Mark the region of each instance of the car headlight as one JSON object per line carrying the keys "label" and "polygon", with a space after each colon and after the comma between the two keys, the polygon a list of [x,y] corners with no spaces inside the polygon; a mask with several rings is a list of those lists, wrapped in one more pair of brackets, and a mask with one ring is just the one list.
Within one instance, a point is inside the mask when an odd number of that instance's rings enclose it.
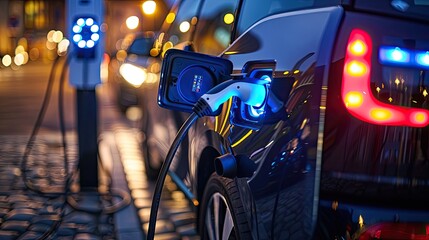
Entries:
{"label": "car headlight", "polygon": [[129,83],[135,87],[137,88],[140,87],[147,78],[147,73],[145,69],[136,66],[128,63],[125,63],[120,66],[119,72],[122,77]]}

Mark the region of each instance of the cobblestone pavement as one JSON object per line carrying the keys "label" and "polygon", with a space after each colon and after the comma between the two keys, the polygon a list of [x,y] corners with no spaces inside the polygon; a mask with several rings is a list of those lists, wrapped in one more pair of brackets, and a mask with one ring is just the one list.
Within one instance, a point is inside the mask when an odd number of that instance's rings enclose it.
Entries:
{"label": "cobblestone pavement", "polygon": [[[109,98],[101,97],[100,119],[101,129],[99,140],[100,164],[100,185],[98,190],[81,192],[78,185],[77,174],[72,174],[76,168],[78,151],[77,138],[73,131],[67,133],[67,154],[68,164],[66,165],[59,132],[44,132],[36,137],[25,162],[21,164],[29,137],[20,135],[0,136],[0,239],[132,239],[145,239],[149,218],[154,183],[146,181],[143,160],[140,148],[140,133],[116,108]],[[174,184],[167,180],[162,197],[158,217],[155,239],[199,239],[195,229],[195,215],[181,192],[177,191]],[[72,183],[67,195],[65,195],[66,178]],[[102,96],[108,96],[108,90],[104,89]]]}
{"label": "cobblestone pavement", "polygon": [[[135,207],[137,208],[139,218],[142,224],[143,231],[147,234],[153,190],[155,184],[141,177],[145,176],[142,156],[138,146],[134,145],[139,141],[130,142],[129,140],[139,136],[139,133],[131,130],[126,131],[120,131],[115,134],[118,149],[123,163],[127,181]],[[179,191],[173,182],[167,177],[163,194],[161,198],[160,207],[157,220],[155,234],[155,239],[199,239],[195,229],[195,215],[190,206],[183,193]]]}
{"label": "cobblestone pavement", "polygon": [[[100,201],[94,205],[94,209],[77,210],[67,203],[64,193],[65,191],[66,168],[64,164],[63,151],[55,136],[44,135],[35,140],[25,166],[21,166],[21,161],[29,136],[0,136],[0,239],[43,239],[49,236],[55,239],[115,239],[113,219],[113,215],[104,213],[100,210],[103,204],[111,204],[109,199],[94,195]],[[68,146],[67,151],[70,160],[69,165],[70,169],[74,169],[77,149],[75,143]],[[73,194],[69,194],[69,198],[77,198]]]}

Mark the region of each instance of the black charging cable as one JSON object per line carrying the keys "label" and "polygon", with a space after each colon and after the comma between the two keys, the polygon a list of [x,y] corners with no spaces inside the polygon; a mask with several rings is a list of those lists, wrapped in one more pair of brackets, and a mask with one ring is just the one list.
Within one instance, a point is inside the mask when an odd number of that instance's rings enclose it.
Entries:
{"label": "black charging cable", "polygon": [[188,117],[179,130],[169,150],[165,160],[160,170],[155,187],[153,196],[149,222],[147,240],[153,240],[155,235],[156,223],[157,215],[161,197],[163,186],[170,166],[175,154],[183,139],[194,122],[200,117],[209,115],[213,115],[213,111],[211,109],[209,105],[204,99],[200,99],[193,107],[193,113]]}
{"label": "black charging cable", "polygon": [[[49,105],[50,99],[52,92],[54,81],[54,76],[59,63],[61,57],[57,57],[54,61],[51,69],[47,85],[45,90],[44,97],[42,104],[32,131],[28,140],[26,146],[21,162],[20,166],[22,179],[26,188],[27,189],[39,194],[46,194],[48,193],[34,187],[32,183],[28,180],[27,175],[27,171],[26,167],[28,162],[28,158],[34,146],[35,139],[40,129],[43,120],[46,113],[47,108]],[[58,195],[62,193],[58,192],[49,192],[49,194],[54,194]]]}
{"label": "black charging cable", "polygon": [[196,113],[192,113],[184,123],[178,132],[171,146],[164,162],[163,163],[159,173],[154,192],[153,197],[151,210],[150,215],[147,240],[151,240],[154,239],[156,223],[157,215],[158,210],[160,202],[162,190],[169,168],[174,156],[176,151],[192,124],[197,120],[198,116]]}
{"label": "black charging cable", "polygon": [[[61,59],[65,57],[56,57],[51,68],[47,86],[44,94],[44,98],[31,134],[26,146],[20,166],[21,166],[21,177],[27,190],[29,190],[40,195],[52,195],[52,197],[63,196],[64,200],[60,206],[60,220],[56,221],[38,238],[39,240],[51,238],[60,225],[65,214],[65,209],[67,204],[76,210],[91,213],[102,213],[111,214],[120,210],[127,206],[132,202],[129,193],[120,189],[109,188],[109,196],[119,198],[121,200],[111,206],[103,206],[103,209],[94,211],[80,206],[71,195],[70,187],[72,183],[72,178],[77,174],[77,169],[73,170],[73,172],[69,174],[69,161],[67,151],[67,146],[64,112],[64,88],[67,70],[73,54],[68,54],[61,70],[58,95],[58,113],[64,161],[64,169],[66,176],[64,190],[60,192],[43,190],[37,187],[28,179],[27,172],[28,158],[34,146],[35,140],[45,116],[51,98],[54,82],[54,77]],[[103,167],[102,170],[107,171]]]}

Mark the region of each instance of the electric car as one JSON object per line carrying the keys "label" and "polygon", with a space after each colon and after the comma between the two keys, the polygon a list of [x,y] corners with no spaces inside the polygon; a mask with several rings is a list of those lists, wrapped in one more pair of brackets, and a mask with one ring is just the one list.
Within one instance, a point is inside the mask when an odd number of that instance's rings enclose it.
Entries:
{"label": "electric car", "polygon": [[138,106],[142,94],[144,94],[143,85],[144,82],[155,82],[160,69],[160,59],[151,56],[150,51],[153,47],[155,40],[155,32],[145,32],[129,36],[124,39],[123,43],[125,50],[118,51],[116,58],[116,64],[114,69],[112,70],[114,78],[112,82],[116,93],[116,98],[119,109],[124,113],[130,106]]}
{"label": "electric car", "polygon": [[[247,105],[238,97],[231,98],[222,104],[219,115],[201,117],[191,127],[181,146],[187,157],[178,157],[172,164],[187,167],[187,172],[174,179],[194,205],[198,215],[198,229],[202,239],[429,239],[429,131],[428,88],[429,50],[429,0],[358,0],[352,1],[330,0],[267,0],[207,1],[191,1],[199,6],[190,41],[194,51],[218,56],[231,62],[233,68],[230,78],[236,80],[251,79],[269,79],[269,99],[256,106]],[[196,73],[190,86],[200,85],[200,79]],[[232,11],[225,11],[219,6],[228,4]],[[213,18],[204,18],[216,12],[220,14]],[[175,103],[188,101],[180,99]]]}

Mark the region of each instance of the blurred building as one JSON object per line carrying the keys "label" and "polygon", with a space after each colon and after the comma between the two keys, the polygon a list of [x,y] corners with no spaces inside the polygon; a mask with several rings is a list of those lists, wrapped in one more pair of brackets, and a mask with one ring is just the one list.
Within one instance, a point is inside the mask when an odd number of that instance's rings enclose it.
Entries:
{"label": "blurred building", "polygon": [[0,31],[5,34],[0,34],[0,56],[7,54],[13,55],[16,47],[19,44],[24,45],[27,51],[33,48],[37,48],[42,55],[45,49],[47,33],[51,30],[59,30],[64,32],[65,28],[65,0],[4,0],[0,2],[0,7],[5,14],[0,14]]}

